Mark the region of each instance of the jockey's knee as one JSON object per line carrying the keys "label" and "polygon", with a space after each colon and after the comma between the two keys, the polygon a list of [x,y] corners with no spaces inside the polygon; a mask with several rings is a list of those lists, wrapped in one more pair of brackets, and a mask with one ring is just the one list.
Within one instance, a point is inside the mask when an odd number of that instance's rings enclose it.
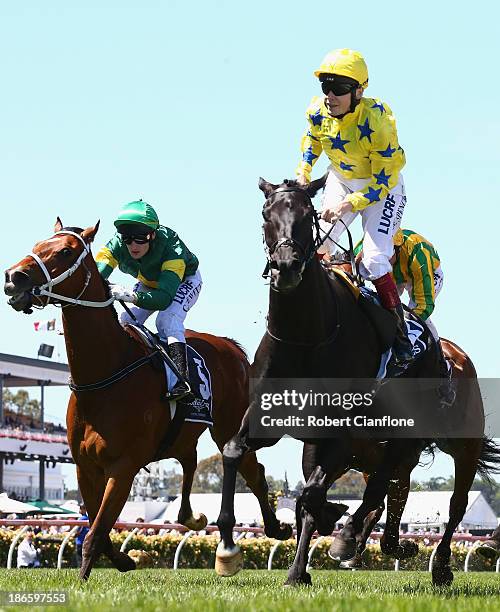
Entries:
{"label": "jockey's knee", "polygon": [[179,317],[165,314],[165,311],[158,313],[156,321],[157,329],[161,339],[166,341],[170,344],[177,342],[186,343],[184,326],[183,322]]}

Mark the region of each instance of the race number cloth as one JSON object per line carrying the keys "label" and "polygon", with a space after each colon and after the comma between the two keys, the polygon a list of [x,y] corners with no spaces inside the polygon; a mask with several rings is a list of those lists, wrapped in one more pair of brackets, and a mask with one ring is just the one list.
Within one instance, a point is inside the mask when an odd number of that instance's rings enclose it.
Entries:
{"label": "race number cloth", "polygon": [[[194,397],[190,400],[181,400],[183,404],[188,406],[188,417],[184,420],[188,422],[204,423],[211,427],[213,426],[212,411],[212,402],[211,379],[209,371],[202,356],[192,347],[188,343],[187,348],[189,375],[189,381]],[[172,389],[178,379],[165,362],[166,375],[167,375],[168,388]],[[176,402],[171,401],[170,406],[172,419],[175,413]]]}
{"label": "race number cloth", "polygon": [[[213,426],[212,409],[212,397],[211,378],[209,370],[203,358],[194,348],[187,344],[187,351],[189,375],[189,381],[194,397],[190,400],[181,400],[184,404],[188,406],[188,416],[185,420],[191,422],[205,423],[209,426]],[[128,324],[127,328],[133,328],[136,339],[141,339],[146,346],[154,348],[148,336],[139,326],[132,324]],[[164,362],[168,389],[172,389],[177,380],[176,376],[170,369],[165,361]],[[150,332],[163,347],[168,354],[168,347],[167,343],[161,340],[154,334]],[[176,408],[176,401],[170,401],[170,405],[171,417],[173,418]]]}
{"label": "race number cloth", "polygon": [[[419,358],[430,348],[433,341],[433,336],[426,324],[410,311],[405,309],[404,312],[408,335],[413,347],[413,354],[414,360]],[[381,379],[388,377],[400,376],[407,368],[409,364],[405,364],[403,367],[395,365],[391,359],[392,355],[392,350],[391,348],[382,354],[379,369],[376,378]],[[364,286],[359,289],[364,296],[380,306],[380,302],[376,293]]]}

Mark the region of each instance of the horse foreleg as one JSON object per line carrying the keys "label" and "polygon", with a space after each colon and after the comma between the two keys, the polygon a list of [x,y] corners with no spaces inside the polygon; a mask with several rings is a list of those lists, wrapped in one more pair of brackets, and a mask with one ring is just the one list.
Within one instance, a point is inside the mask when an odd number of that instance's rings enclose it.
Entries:
{"label": "horse foreleg", "polygon": [[[103,498],[105,487],[104,473],[96,466],[92,464],[87,466],[83,470],[82,466],[77,466],[77,477],[79,486],[82,496],[89,518],[90,527],[98,513]],[[108,534],[108,538],[103,540],[103,547],[102,551],[119,571],[127,571],[135,569],[135,564],[129,556],[115,549]]]}
{"label": "horse foreleg", "polygon": [[115,561],[118,567],[122,571],[135,568],[135,563],[131,558],[123,559],[128,556],[114,551],[109,537],[109,533],[117,519],[128,497],[136,470],[131,468],[117,465],[108,470],[105,476],[107,480],[102,501],[98,512],[84,541],[82,565],[80,572],[80,578],[84,580],[88,579],[92,568],[102,551]]}
{"label": "horse foreleg", "polygon": [[207,517],[202,513],[193,513],[190,502],[190,495],[195,471],[197,464],[197,458],[196,447],[187,456],[179,458],[183,471],[181,504],[178,516],[178,522],[186,526],[191,530],[196,531],[203,529],[207,524]]}
{"label": "horse foreleg", "polygon": [[410,475],[414,465],[410,465],[399,471],[397,476],[397,480],[392,480],[389,484],[387,499],[387,517],[384,532],[380,542],[381,551],[386,554],[400,560],[413,557],[418,554],[418,544],[412,541],[399,539],[399,532],[401,517],[405,507],[410,489]]}
{"label": "horse foreleg", "polygon": [[466,512],[468,500],[468,493],[474,480],[482,446],[482,439],[469,439],[467,440],[454,440],[453,445],[457,450],[453,454],[455,466],[455,482],[453,495],[450,500],[449,519],[443,536],[436,550],[432,572],[433,585],[438,586],[450,586],[453,580],[453,574],[450,568],[451,542],[453,534]]}
{"label": "horse foreleg", "polygon": [[360,537],[357,541],[357,544],[355,556],[351,559],[346,561],[342,561],[340,565],[341,569],[349,569],[360,568],[363,566],[362,555],[366,547],[367,541],[373,529],[378,522],[385,508],[385,504],[384,503],[373,511],[369,512],[363,523],[363,528]]}
{"label": "horse foreleg", "polygon": [[301,518],[300,522],[301,526],[299,539],[296,552],[293,563],[289,570],[287,579],[284,584],[289,586],[306,585],[311,585],[311,576],[307,571],[307,567],[309,548],[311,537],[315,530],[315,522],[311,513],[307,511],[303,503],[302,495],[297,499],[297,504],[300,509]]}
{"label": "horse foreleg", "polygon": [[237,469],[244,454],[248,449],[246,438],[248,430],[243,424],[241,431],[225,445],[223,451],[223,479],[221,509],[217,522],[221,536],[221,541],[217,547],[215,567],[217,574],[221,576],[231,576],[239,572],[243,564],[243,558],[240,548],[234,542],[232,533],[235,524],[234,507],[234,500]]}
{"label": "horse foreleg", "polygon": [[345,526],[335,539],[330,548],[329,555],[333,558],[343,561],[351,559],[355,556],[357,548],[362,540],[364,522],[369,513],[381,506],[387,493],[390,481],[398,465],[402,462],[407,462],[409,457],[420,456],[420,443],[417,439],[413,446],[410,440],[392,440],[388,445],[382,461],[369,478],[362,502],[357,510],[346,522]]}
{"label": "horse foreleg", "polygon": [[291,525],[279,521],[276,517],[274,509],[271,507],[268,494],[269,490],[265,475],[265,469],[263,465],[258,462],[254,452],[249,452],[244,455],[238,470],[245,480],[247,484],[258,500],[264,523],[264,529],[267,537],[283,540],[289,539],[292,535],[293,531]]}

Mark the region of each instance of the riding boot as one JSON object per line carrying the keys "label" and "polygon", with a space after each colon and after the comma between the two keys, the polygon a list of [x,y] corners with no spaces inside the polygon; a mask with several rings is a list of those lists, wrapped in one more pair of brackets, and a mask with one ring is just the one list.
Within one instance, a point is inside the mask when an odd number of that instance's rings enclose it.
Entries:
{"label": "riding boot", "polygon": [[439,353],[439,374],[442,381],[438,389],[438,393],[442,407],[450,407],[454,404],[456,397],[456,392],[454,382],[451,377],[451,370],[448,366],[442,347],[440,340],[436,340]]}
{"label": "riding boot", "polygon": [[393,349],[394,362],[399,366],[404,366],[413,360],[413,347],[407,333],[407,328],[404,317],[404,312],[400,300],[396,285],[390,273],[386,273],[385,275],[372,281],[376,289],[381,302],[382,306],[391,312],[395,318],[396,322],[396,334]]}
{"label": "riding boot", "polygon": [[188,383],[189,378],[186,343],[180,342],[175,342],[168,345],[168,353],[175,365],[184,380],[178,378],[177,381],[171,390],[167,392],[166,399],[176,401],[191,396],[191,390]]}

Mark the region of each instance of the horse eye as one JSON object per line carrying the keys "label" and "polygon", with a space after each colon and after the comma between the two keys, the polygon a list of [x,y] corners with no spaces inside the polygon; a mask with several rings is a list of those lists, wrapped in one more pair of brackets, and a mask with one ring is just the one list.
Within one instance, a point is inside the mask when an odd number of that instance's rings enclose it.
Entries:
{"label": "horse eye", "polygon": [[72,255],[72,251],[71,249],[66,247],[67,248],[63,248],[60,252],[63,256],[68,257]]}

